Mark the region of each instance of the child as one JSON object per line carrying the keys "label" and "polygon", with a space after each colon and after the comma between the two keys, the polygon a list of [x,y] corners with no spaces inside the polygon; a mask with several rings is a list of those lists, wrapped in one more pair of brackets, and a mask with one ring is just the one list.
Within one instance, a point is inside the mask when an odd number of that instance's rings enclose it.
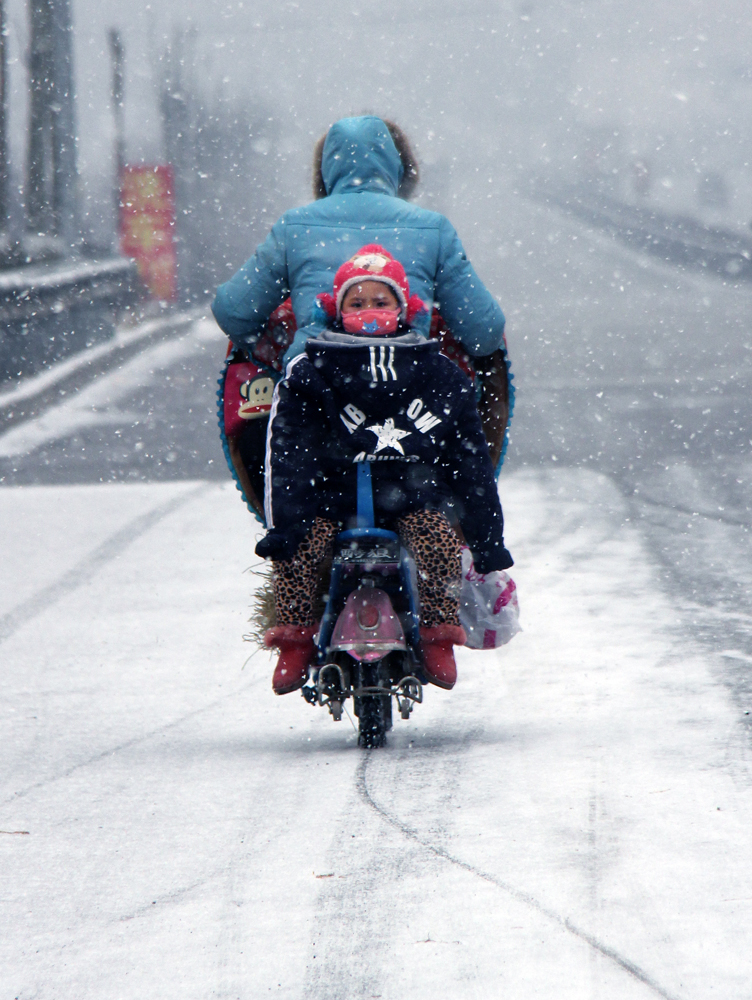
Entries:
{"label": "child", "polygon": [[459,620],[461,545],[448,517],[458,522],[473,553],[476,570],[484,573],[509,567],[514,563],[503,542],[503,516],[471,382],[454,363],[439,354],[439,345],[411,330],[411,319],[424,308],[419,298],[410,295],[404,267],[379,245],[366,245],[336,271],[333,294],[318,296],[319,305],[328,319],[328,328],[288,365],[286,376],[275,389],[267,437],[265,510],[268,533],[257,545],[256,554],[274,559],[273,583],[278,625],[265,634],[265,645],[281,650],[273,679],[274,691],[279,695],[302,687],[314,655],[315,622],[313,604],[322,565],[339,530],[351,521],[356,507],[356,462],[371,462],[376,524],[397,531],[416,562],[421,611],[420,632],[427,675],[434,684],[449,690],[457,680],[452,645],[466,642]]}

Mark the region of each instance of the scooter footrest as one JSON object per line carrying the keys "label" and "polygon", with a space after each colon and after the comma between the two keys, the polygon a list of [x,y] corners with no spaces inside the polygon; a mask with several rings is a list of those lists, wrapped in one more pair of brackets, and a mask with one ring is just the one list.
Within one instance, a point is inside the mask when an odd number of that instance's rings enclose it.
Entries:
{"label": "scooter footrest", "polygon": [[395,696],[406,698],[415,703],[422,703],[423,697],[423,686],[421,681],[415,676],[410,676],[402,678],[395,688]]}
{"label": "scooter footrest", "polygon": [[346,678],[342,669],[338,664],[329,663],[322,666],[319,670],[315,689],[317,702],[322,706],[333,701],[342,702],[349,694],[349,682]]}

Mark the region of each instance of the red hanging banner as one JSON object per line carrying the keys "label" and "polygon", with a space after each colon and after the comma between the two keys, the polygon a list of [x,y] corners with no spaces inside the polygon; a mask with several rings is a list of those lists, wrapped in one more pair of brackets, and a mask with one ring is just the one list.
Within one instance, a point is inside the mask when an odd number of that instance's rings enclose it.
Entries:
{"label": "red hanging banner", "polygon": [[165,301],[176,299],[176,257],[174,243],[175,216],[174,177],[172,166],[166,165],[153,166],[125,166],[121,176],[120,225],[121,252],[136,261],[140,277],[154,298]]}

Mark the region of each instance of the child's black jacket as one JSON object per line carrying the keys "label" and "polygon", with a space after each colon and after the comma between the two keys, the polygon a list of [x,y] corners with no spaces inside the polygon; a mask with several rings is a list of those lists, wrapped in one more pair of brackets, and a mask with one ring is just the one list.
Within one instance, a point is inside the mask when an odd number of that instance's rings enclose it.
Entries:
{"label": "child's black jacket", "polygon": [[480,573],[510,567],[513,562],[503,543],[503,518],[493,471],[470,380],[453,362],[439,354],[439,344],[410,335],[393,338],[340,337],[342,344],[310,339],[305,352],[288,365],[287,376],[276,387],[268,431],[265,510],[269,533],[256,550],[262,555],[289,559],[317,515],[346,525],[356,511],[356,461],[371,463],[377,526],[393,528],[400,515],[427,508],[454,512],[472,551],[476,568]]}

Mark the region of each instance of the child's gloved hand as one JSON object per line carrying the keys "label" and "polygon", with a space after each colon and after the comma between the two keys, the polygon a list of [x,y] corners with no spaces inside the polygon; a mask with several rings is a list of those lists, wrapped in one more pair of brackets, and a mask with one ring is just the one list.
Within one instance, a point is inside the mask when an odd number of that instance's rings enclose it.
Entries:
{"label": "child's gloved hand", "polygon": [[275,560],[288,560],[293,558],[300,544],[309,530],[303,526],[296,526],[286,530],[271,529],[264,538],[257,543],[255,551],[258,556]]}
{"label": "child's gloved hand", "polygon": [[482,575],[486,575],[492,572],[511,568],[515,564],[508,550],[502,546],[495,546],[492,552],[486,553],[477,553],[473,552],[473,564],[476,571]]}

